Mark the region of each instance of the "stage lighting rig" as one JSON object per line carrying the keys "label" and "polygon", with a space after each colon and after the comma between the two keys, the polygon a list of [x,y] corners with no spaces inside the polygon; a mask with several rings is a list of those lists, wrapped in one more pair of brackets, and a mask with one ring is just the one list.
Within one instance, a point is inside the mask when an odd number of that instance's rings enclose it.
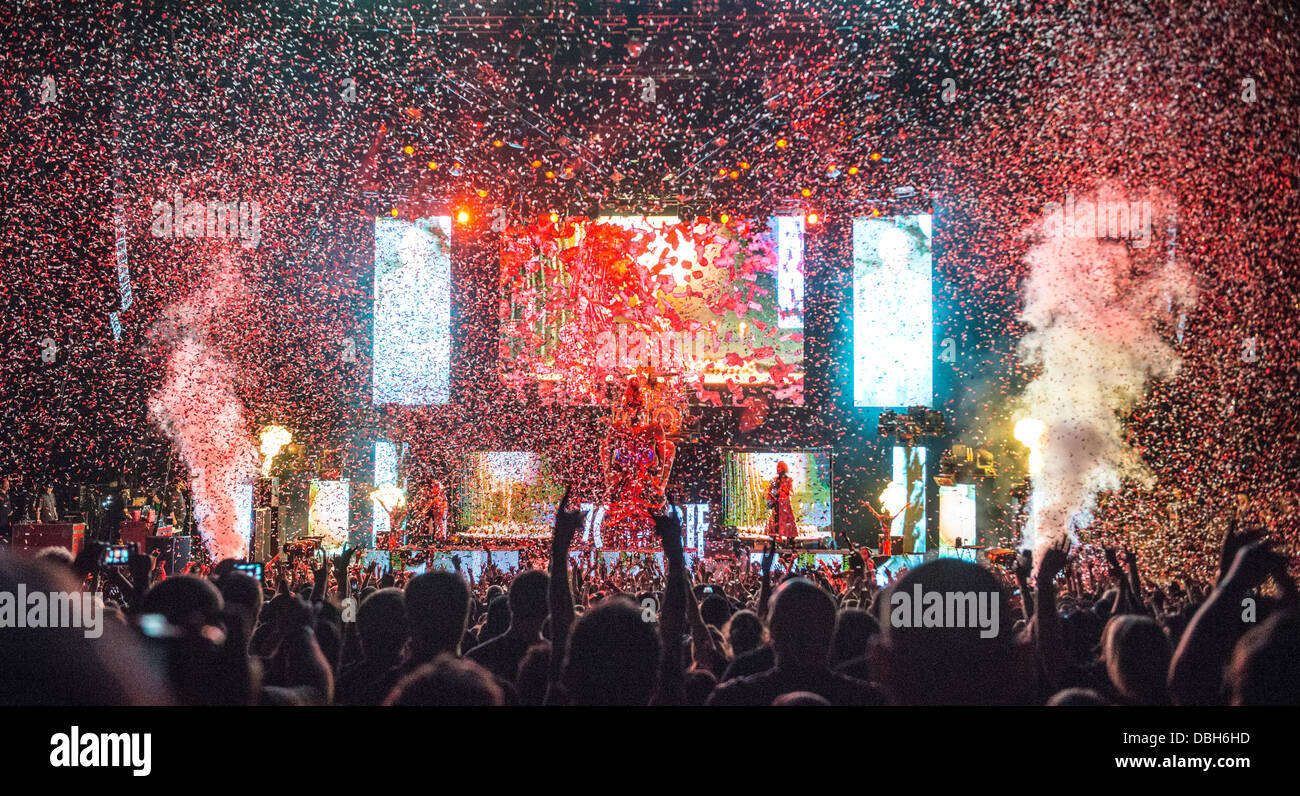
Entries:
{"label": "stage lighting rig", "polygon": [[908,409],[906,415],[889,410],[882,411],[878,423],[878,434],[882,437],[895,436],[904,446],[911,446],[916,438],[940,436],[945,433],[945,421],[942,412],[924,407],[916,406]]}
{"label": "stage lighting rig", "polygon": [[970,483],[976,479],[996,478],[996,467],[992,453],[982,449],[976,450],[967,445],[957,444],[949,450],[945,450],[941,455],[935,480],[939,486],[952,486],[958,483]]}

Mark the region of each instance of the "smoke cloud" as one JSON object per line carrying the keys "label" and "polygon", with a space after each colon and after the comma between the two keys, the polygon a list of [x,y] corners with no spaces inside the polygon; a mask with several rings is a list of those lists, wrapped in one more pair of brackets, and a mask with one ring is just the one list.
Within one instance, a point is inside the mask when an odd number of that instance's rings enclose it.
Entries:
{"label": "smoke cloud", "polygon": [[[1149,486],[1153,478],[1138,454],[1124,439],[1124,417],[1144,396],[1150,380],[1175,376],[1181,360],[1161,333],[1161,323],[1194,302],[1193,277],[1184,264],[1153,250],[1130,254],[1132,243],[1104,237],[1107,231],[1075,226],[1075,234],[1061,235],[1059,210],[1049,210],[1034,228],[1038,240],[1025,257],[1030,269],[1023,291],[1022,321],[1030,327],[1019,345],[1021,361],[1041,369],[1021,397],[1021,414],[1043,421],[1041,471],[1033,477],[1031,508],[1025,530],[1025,545],[1036,551],[1076,539],[1074,531],[1088,524],[1099,493],[1118,490],[1125,478]],[[1172,219],[1172,206],[1165,200],[1153,201],[1158,219]],[[1124,201],[1105,190],[1098,192],[1096,207]]]}
{"label": "smoke cloud", "polygon": [[184,300],[170,305],[150,334],[154,344],[167,346],[168,352],[162,383],[147,401],[150,418],[172,439],[189,474],[195,518],[201,536],[213,560],[247,557],[247,540],[238,532],[235,499],[238,485],[252,481],[258,466],[257,447],[245,423],[244,407],[235,390],[235,370],[213,341],[214,321],[236,310],[232,305],[242,297],[243,287],[237,259],[226,252],[209,261],[206,284]]}

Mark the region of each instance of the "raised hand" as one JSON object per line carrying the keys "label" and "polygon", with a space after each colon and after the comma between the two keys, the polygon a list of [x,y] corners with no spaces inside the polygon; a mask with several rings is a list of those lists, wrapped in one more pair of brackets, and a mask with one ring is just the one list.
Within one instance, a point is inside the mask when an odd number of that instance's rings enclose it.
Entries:
{"label": "raised hand", "polygon": [[553,550],[568,550],[572,543],[577,531],[583,524],[584,514],[581,509],[571,509],[570,502],[572,487],[566,486],[563,496],[557,508],[557,512],[555,516],[553,534]]}
{"label": "raised hand", "polygon": [[770,541],[765,543],[763,552],[761,570],[763,578],[770,577],[775,560],[776,552],[775,546]]}

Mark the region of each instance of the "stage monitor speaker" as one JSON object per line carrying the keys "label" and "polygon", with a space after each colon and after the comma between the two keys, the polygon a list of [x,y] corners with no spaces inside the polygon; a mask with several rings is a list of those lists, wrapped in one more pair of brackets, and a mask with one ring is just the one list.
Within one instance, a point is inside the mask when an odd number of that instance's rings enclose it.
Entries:
{"label": "stage monitor speaker", "polygon": [[159,551],[159,560],[163,562],[168,576],[178,575],[191,560],[191,537],[182,535],[172,535],[168,536],[152,536],[146,538],[145,552],[150,555],[155,550]]}

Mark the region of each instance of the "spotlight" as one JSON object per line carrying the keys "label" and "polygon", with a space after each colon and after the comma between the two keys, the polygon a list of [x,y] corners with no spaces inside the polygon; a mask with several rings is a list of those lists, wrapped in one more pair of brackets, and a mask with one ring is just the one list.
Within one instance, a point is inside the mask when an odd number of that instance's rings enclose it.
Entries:
{"label": "spotlight", "polygon": [[410,155],[414,154],[414,147],[410,145],[406,145],[403,150],[405,154]]}
{"label": "spotlight", "polygon": [[457,217],[458,222],[463,225],[468,223],[470,219],[470,215],[467,210],[462,210],[458,212]]}
{"label": "spotlight", "polygon": [[779,138],[775,143],[776,147],[782,149],[786,148],[788,145],[787,139],[783,138]]}
{"label": "spotlight", "polygon": [[800,193],[803,197],[807,197],[811,196],[812,190],[807,188],[803,188],[805,189],[801,189]]}
{"label": "spotlight", "polygon": [[871,161],[879,161],[883,156],[878,152],[873,152],[870,156]]}
{"label": "spotlight", "polygon": [[435,170],[439,168],[438,164],[432,161],[428,163],[428,168],[431,170]]}
{"label": "spotlight", "polygon": [[549,171],[546,171],[544,176],[549,180],[554,178],[555,174],[553,171],[547,170]]}
{"label": "spotlight", "polygon": [[817,225],[820,221],[819,214],[815,212],[811,212],[806,215],[806,223],[810,225]]}
{"label": "spotlight", "polygon": [[741,170],[748,170],[750,167],[750,163],[746,161],[742,161],[738,164]]}
{"label": "spotlight", "polygon": [[533,168],[539,168],[542,164],[541,160],[535,159],[530,163]]}
{"label": "spotlight", "polygon": [[850,176],[858,174],[859,168],[856,166],[852,166],[848,168],[848,173]]}
{"label": "spotlight", "polygon": [[725,168],[719,168],[718,173],[719,177],[724,177],[728,174],[728,170]]}
{"label": "spotlight", "polygon": [[399,210],[395,207],[390,210],[390,215],[393,217],[397,217],[399,214]]}
{"label": "spotlight", "polygon": [[725,224],[729,223],[730,219],[730,215],[724,212],[719,215],[719,222],[725,225]]}
{"label": "spotlight", "polygon": [[504,146],[504,141],[500,139],[493,140],[493,146],[497,148]]}
{"label": "spotlight", "polygon": [[733,169],[728,175],[732,180],[738,179],[739,172]]}
{"label": "spotlight", "polygon": [[555,212],[550,212],[548,218],[551,223],[557,223],[559,219],[559,215]]}

